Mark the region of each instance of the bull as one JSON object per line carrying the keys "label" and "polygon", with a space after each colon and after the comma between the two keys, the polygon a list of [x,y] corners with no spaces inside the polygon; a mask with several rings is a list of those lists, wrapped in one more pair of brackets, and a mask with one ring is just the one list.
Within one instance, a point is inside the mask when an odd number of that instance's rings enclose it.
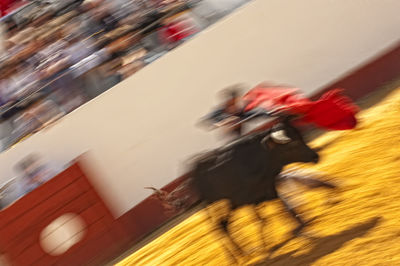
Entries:
{"label": "bull", "polygon": [[[229,204],[229,210],[224,216],[219,218],[218,225],[222,232],[226,235],[233,246],[238,252],[243,253],[243,251],[230,235],[229,230],[229,221],[233,211],[243,206],[253,206],[256,215],[262,223],[260,228],[262,236],[264,219],[256,206],[267,201],[278,199],[282,202],[284,207],[297,223],[293,233],[297,236],[307,224],[285,197],[277,191],[277,186],[286,179],[291,179],[313,187],[321,187],[334,188],[334,185],[314,179],[300,178],[296,176],[281,174],[284,167],[289,164],[298,162],[307,163],[316,163],[320,160],[318,153],[307,145],[299,131],[291,123],[291,117],[280,118],[278,123],[268,130],[244,136],[222,147],[195,157],[191,165],[191,176],[189,184],[201,201],[209,205],[221,200],[227,200]],[[159,193],[159,199],[165,200],[170,206],[174,205],[167,200],[172,198],[166,194],[162,197],[160,190],[152,189]]]}

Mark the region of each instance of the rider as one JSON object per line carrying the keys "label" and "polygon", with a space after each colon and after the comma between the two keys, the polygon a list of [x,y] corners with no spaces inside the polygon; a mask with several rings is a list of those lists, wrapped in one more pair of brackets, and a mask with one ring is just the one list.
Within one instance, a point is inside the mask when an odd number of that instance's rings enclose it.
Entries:
{"label": "rider", "polygon": [[209,114],[204,117],[201,122],[208,125],[212,128],[217,128],[225,126],[227,135],[232,136],[236,138],[242,136],[242,122],[246,119],[255,118],[261,116],[268,116],[268,112],[266,110],[258,109],[254,109],[250,111],[244,111],[246,104],[242,99],[239,86],[235,85],[226,89],[222,91],[223,100],[223,104],[222,104]]}

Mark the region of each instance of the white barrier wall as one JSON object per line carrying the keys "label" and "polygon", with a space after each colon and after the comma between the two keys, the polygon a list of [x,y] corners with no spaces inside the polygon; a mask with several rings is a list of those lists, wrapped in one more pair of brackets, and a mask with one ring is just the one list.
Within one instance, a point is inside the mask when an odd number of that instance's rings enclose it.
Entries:
{"label": "white barrier wall", "polygon": [[295,85],[305,89],[310,93],[333,81],[348,71],[377,55],[399,40],[400,15],[400,0],[354,0],[350,1],[320,0],[297,1],[285,0],[256,0],[200,34],[195,38],[144,69],[130,78],[64,118],[56,125],[39,133],[0,155],[1,182],[14,176],[13,165],[29,152],[38,152],[59,166],[84,152],[90,151],[90,158],[98,174],[94,183],[118,217],[145,198],[150,192],[142,188],[150,185],[160,187],[182,174],[181,164],[187,157],[207,148],[216,146],[216,137],[194,127],[195,120],[208,111],[214,102],[215,92],[228,85],[239,82],[244,82],[253,85],[265,80]]}

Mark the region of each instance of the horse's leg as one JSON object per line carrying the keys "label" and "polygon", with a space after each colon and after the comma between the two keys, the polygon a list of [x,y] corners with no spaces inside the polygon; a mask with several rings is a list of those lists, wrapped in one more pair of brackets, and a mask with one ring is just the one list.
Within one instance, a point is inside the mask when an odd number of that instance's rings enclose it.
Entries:
{"label": "horse's leg", "polygon": [[337,188],[337,186],[329,182],[323,181],[313,177],[316,175],[308,174],[306,173],[305,175],[289,173],[285,173],[280,175],[280,178],[283,179],[292,180],[304,185],[310,188],[318,188],[322,187],[332,189]]}
{"label": "horse's leg", "polygon": [[238,252],[242,255],[246,254],[245,253],[242,249],[234,240],[229,232],[229,227],[228,229],[229,223],[229,219],[232,213],[232,210],[230,210],[226,216],[221,219],[220,218],[219,224],[220,228],[224,233],[228,239],[229,241],[235,249]]}
{"label": "horse's leg", "polygon": [[322,188],[320,187],[332,189],[337,188],[337,186],[329,182],[319,180],[319,179],[314,178],[306,176],[289,176],[288,178],[304,185],[310,188]]}
{"label": "horse's leg", "polygon": [[256,216],[260,223],[259,232],[261,240],[263,245],[263,249],[265,249],[267,245],[264,238],[265,233],[264,229],[264,225],[265,225],[267,219],[260,214],[260,210],[256,207],[258,206],[254,206],[253,209],[254,212]]}
{"label": "horse's leg", "polygon": [[[234,247],[235,251],[241,254],[242,255],[244,255],[244,252],[240,247],[233,239],[231,235],[229,233],[228,228],[229,218],[231,214],[231,209],[230,209],[228,214],[226,215],[222,218],[217,221],[217,228],[219,232],[221,232],[224,236],[224,238],[227,238],[232,246]],[[223,243],[222,244],[223,248],[226,250],[232,260],[233,260],[235,264],[239,264],[239,263],[237,259],[230,249]],[[215,224],[215,221],[214,217],[210,211],[209,207],[207,207],[206,210],[210,220],[214,222]]]}
{"label": "horse's leg", "polygon": [[296,236],[300,236],[300,235],[308,238],[315,239],[315,234],[310,232],[307,233],[303,232],[302,231],[304,227],[310,223],[313,219],[306,222],[301,218],[301,217],[295,210],[292,206],[283,196],[279,195],[279,198],[283,204],[285,208],[297,222],[300,225],[293,230],[293,234]]}
{"label": "horse's leg", "polygon": [[319,175],[305,172],[302,176],[302,174],[292,173],[285,173],[281,174],[278,178],[278,180],[283,181],[292,181],[299,184],[303,185],[309,188],[326,188],[330,190],[329,194],[330,194],[326,202],[329,204],[335,204],[341,201],[338,197],[338,193],[340,193],[335,189],[339,188],[338,186],[330,182],[322,181],[321,182],[320,178],[314,178],[321,175]]}
{"label": "horse's leg", "polygon": [[292,232],[296,235],[305,227],[306,223],[295,210],[293,206],[289,203],[287,199],[280,195],[279,194],[279,198],[285,208],[289,213],[296,221],[298,223],[298,227]]}

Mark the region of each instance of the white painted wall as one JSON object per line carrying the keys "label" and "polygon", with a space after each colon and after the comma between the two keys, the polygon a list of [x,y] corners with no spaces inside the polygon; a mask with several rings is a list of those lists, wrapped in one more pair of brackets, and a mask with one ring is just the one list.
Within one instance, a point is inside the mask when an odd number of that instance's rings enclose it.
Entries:
{"label": "white painted wall", "polygon": [[309,93],[336,79],[348,71],[380,53],[400,39],[400,0],[355,0],[349,1],[321,0],[294,1],[290,0],[256,0],[200,34],[195,38],[144,69],[130,78],[64,118],[56,125],[35,135],[7,152],[0,154],[1,182],[14,176],[12,167],[20,158],[30,152],[39,152],[57,164],[62,164],[89,150],[91,161],[99,174],[94,181],[116,215],[121,215],[150,194],[142,187],[151,185],[159,187],[165,185],[182,173],[181,164],[188,156],[204,149],[216,146],[215,136],[194,127],[194,122],[209,110],[214,101],[215,92],[228,85],[238,82],[244,82],[253,85],[265,80],[293,84],[304,89]]}

